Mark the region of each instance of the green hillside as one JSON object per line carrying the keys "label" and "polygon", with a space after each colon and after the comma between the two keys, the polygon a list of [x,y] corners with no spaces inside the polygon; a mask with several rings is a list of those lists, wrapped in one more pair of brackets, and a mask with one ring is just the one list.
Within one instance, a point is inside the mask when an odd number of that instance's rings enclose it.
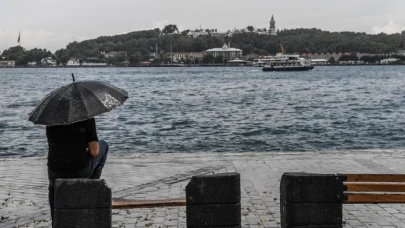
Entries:
{"label": "green hillside", "polygon": [[[280,30],[276,36],[262,35],[252,32],[234,33],[232,37],[222,36],[218,37],[210,36],[201,36],[197,38],[193,38],[186,35],[187,31],[176,34],[169,34],[178,28],[174,25],[169,25],[162,32],[158,29],[132,32],[127,34],[111,36],[104,36],[80,42],[69,43],[66,47],[55,52],[55,57],[60,63],[65,63],[71,58],[75,58],[80,60],[95,59],[105,62],[114,63],[126,61],[135,64],[151,58],[150,54],[155,52],[157,45],[159,52],[159,58],[163,60],[167,59],[167,55],[171,50],[174,52],[202,52],[208,49],[216,47],[220,47],[225,43],[231,42],[231,46],[242,49],[244,55],[255,54],[265,55],[270,54],[274,54],[280,51],[280,45],[281,43],[287,53],[325,53],[344,52],[351,53],[356,52],[375,54],[386,54],[395,52],[400,48],[404,49],[404,43],[405,37],[400,34],[387,35],[382,33],[377,35],[373,35],[364,33],[346,32],[333,32],[323,31],[319,29],[300,29]],[[2,54],[4,59],[16,60],[21,64],[37,59],[41,56],[49,55],[47,50],[36,49],[34,58],[32,52],[29,58],[28,56],[31,51],[22,50],[15,47],[5,50]],[[128,55],[106,59],[102,53],[107,53],[113,51],[125,51]],[[16,55],[14,51],[20,52]]]}

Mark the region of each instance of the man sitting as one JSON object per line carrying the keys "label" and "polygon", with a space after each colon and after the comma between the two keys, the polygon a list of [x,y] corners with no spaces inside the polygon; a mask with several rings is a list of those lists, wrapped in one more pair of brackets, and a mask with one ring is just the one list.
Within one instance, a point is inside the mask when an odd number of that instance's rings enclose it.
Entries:
{"label": "man sitting", "polygon": [[48,155],[48,160],[49,198],[52,220],[54,216],[54,192],[55,180],[61,178],[82,178],[99,179],[106,161],[109,148],[107,142],[98,139],[96,129],[95,118],[67,125],[46,126],[46,134],[49,148]]}

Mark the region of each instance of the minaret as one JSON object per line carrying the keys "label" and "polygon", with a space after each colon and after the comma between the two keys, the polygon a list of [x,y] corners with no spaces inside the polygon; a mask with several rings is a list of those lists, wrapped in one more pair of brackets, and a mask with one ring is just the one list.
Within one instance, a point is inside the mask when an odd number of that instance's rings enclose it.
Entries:
{"label": "minaret", "polygon": [[276,23],[274,19],[273,14],[271,18],[270,25],[269,34],[272,35],[277,35],[275,23]]}

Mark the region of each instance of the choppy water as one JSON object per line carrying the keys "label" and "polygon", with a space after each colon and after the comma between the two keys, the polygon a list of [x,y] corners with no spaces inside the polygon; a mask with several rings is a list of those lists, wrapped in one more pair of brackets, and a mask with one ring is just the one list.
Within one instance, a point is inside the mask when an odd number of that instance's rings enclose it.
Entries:
{"label": "choppy water", "polygon": [[311,72],[263,72],[256,68],[120,68],[60,69],[0,69],[0,156],[44,156],[47,152],[47,147],[44,127],[35,125],[27,121],[28,114],[43,97],[53,89],[71,82],[70,72],[74,72],[78,80],[102,80],[110,82],[128,91],[130,96],[124,106],[97,118],[99,138],[103,138],[111,144],[111,152],[118,154],[149,152],[165,153],[170,152],[191,152],[300,151],[383,148],[405,148],[405,66],[357,66],[355,67],[317,67]]}

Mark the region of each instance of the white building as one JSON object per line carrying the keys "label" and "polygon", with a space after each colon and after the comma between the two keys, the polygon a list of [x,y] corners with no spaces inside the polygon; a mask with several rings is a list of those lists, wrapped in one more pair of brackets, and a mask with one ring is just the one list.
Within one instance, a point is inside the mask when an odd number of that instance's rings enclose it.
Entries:
{"label": "white building", "polygon": [[177,30],[176,29],[173,33],[169,33],[166,35],[180,35],[181,33]]}
{"label": "white building", "polygon": [[207,54],[212,54],[214,57],[222,55],[225,59],[234,59],[242,57],[242,53],[243,51],[241,49],[233,48],[228,47],[225,43],[222,48],[215,48],[207,50],[206,49]]}
{"label": "white building", "polygon": [[356,65],[360,65],[366,63],[364,61],[360,60],[351,60],[347,62],[347,64]]}
{"label": "white building", "polygon": [[79,60],[75,59],[70,59],[66,64],[66,66],[80,66],[80,64]]}
{"label": "white building", "polygon": [[0,61],[0,67],[15,67],[15,61]]}
{"label": "white building", "polygon": [[127,56],[127,52],[125,51],[118,51],[120,52],[115,52],[101,53],[107,58],[112,58],[121,56],[125,57]]}
{"label": "white building", "polygon": [[71,59],[67,62],[66,66],[73,67],[85,66],[90,67],[99,67],[106,66],[109,64],[105,63],[91,62],[87,62],[83,61],[81,65],[80,62],[80,61],[76,59],[73,58]]}
{"label": "white building", "polygon": [[180,62],[184,60],[191,60],[203,58],[203,57],[205,53],[203,52],[176,52],[172,53],[173,62]]}
{"label": "white building", "polygon": [[384,64],[389,64],[399,61],[399,59],[393,58],[390,58],[386,59],[381,60],[381,62],[379,63]]}
{"label": "white building", "polygon": [[98,63],[88,62],[90,63],[86,62],[84,62],[83,61],[82,66],[87,66],[98,67],[107,66],[107,63]]}
{"label": "white building", "polygon": [[46,57],[48,58],[43,58],[41,61],[41,65],[50,66],[56,66],[57,64],[56,60],[55,60],[51,57]]}
{"label": "white building", "polygon": [[200,36],[207,36],[210,34],[202,29],[197,29],[193,31],[190,31],[188,34],[189,38],[190,37],[196,38]]}
{"label": "white building", "polygon": [[312,65],[326,65],[330,64],[329,61],[330,60],[324,59],[312,59],[311,62]]}
{"label": "white building", "polygon": [[210,35],[214,37],[222,37],[230,34],[227,32],[223,32],[213,31],[215,32],[210,32]]}

